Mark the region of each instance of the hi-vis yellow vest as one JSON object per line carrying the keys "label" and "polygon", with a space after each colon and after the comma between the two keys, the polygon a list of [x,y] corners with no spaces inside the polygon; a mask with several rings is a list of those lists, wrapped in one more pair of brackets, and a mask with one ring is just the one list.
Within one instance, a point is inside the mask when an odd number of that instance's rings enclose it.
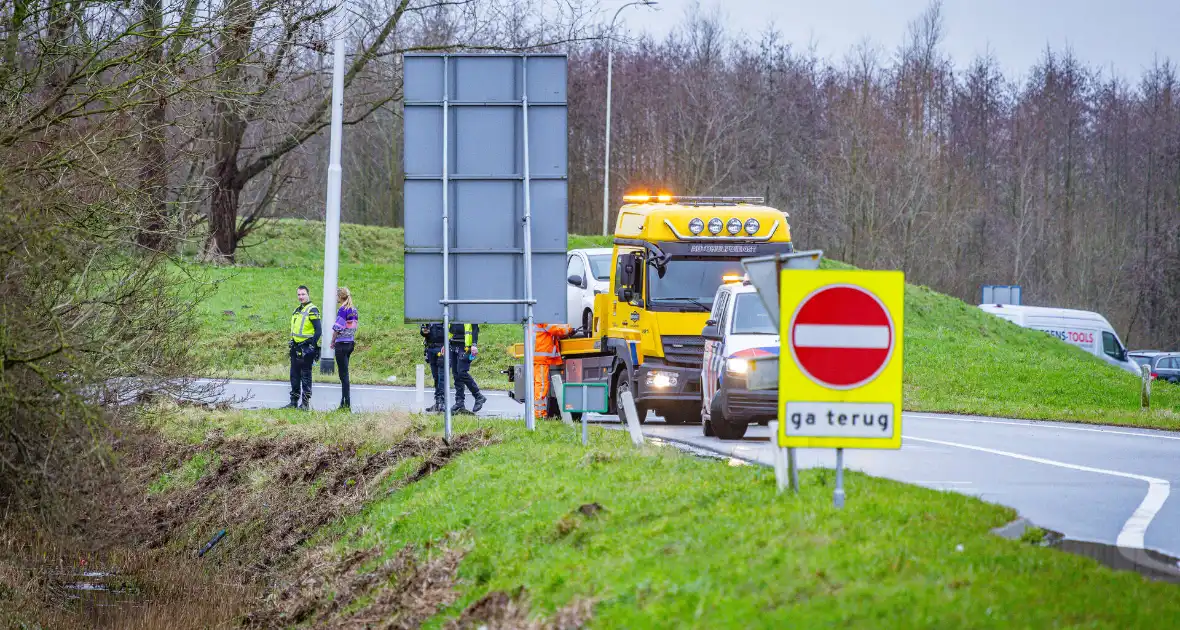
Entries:
{"label": "hi-vis yellow vest", "polygon": [[301,343],[310,339],[314,336],[314,326],[313,322],[320,319],[320,315],[317,307],[313,303],[310,302],[297,308],[292,314],[290,322],[290,329],[291,339],[297,343]]}

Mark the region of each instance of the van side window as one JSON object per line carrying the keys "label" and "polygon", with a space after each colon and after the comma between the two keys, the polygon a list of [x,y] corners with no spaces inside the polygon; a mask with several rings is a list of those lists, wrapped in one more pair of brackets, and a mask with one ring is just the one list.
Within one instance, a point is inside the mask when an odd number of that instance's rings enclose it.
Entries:
{"label": "van side window", "polygon": [[1102,333],[1103,350],[1105,354],[1117,360],[1122,360],[1122,349],[1120,344],[1113,334],[1106,332]]}
{"label": "van side window", "polygon": [[729,303],[735,300],[736,296],[726,293],[726,302],[718,314],[718,328],[723,334],[729,330],[729,322],[730,318],[728,315],[729,307]]}
{"label": "van side window", "polygon": [[725,311],[729,296],[729,292],[722,292],[720,298],[715,301],[712,312],[709,318],[716,321],[720,324],[721,316]]}

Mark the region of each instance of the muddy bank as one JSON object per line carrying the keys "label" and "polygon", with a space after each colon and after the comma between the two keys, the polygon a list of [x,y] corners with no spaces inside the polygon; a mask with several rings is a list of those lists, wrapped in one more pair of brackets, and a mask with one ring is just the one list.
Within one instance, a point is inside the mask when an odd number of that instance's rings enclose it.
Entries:
{"label": "muddy bank", "polygon": [[[230,438],[213,431],[198,445],[169,441],[158,434],[127,427],[111,443],[115,463],[88,481],[68,520],[49,523],[10,514],[0,526],[0,626],[34,623],[46,628],[177,628],[282,627],[302,621],[320,625],[415,627],[454,599],[453,583],[461,552],[405,549],[384,560],[376,550],[338,559],[315,543],[316,531],[358,511],[368,502],[428,476],[462,452],[488,444],[492,439],[486,430],[459,435],[448,445],[419,426],[393,444],[346,440],[329,444],[304,436]],[[342,616],[337,608],[350,601],[345,592],[364,594],[370,601]],[[316,584],[338,587],[330,603]]]}

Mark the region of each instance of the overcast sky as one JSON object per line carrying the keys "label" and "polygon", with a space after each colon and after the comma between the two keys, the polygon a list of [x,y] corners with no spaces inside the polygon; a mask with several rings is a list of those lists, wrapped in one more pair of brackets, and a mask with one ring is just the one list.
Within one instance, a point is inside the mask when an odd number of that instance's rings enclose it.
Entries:
{"label": "overcast sky", "polygon": [[[1079,59],[1128,79],[1135,79],[1158,57],[1180,61],[1180,0],[943,0],[944,49],[961,68],[974,56],[990,51],[1010,78],[1023,77],[1049,45],[1059,51],[1069,46]],[[726,23],[735,31],[743,30],[755,37],[771,23],[797,48],[814,44],[819,56],[839,59],[865,39],[891,54],[902,40],[908,24],[929,6],[929,0],[699,0],[704,11],[719,6]],[[659,0],[659,12],[635,5],[624,10],[619,19],[630,31],[644,30],[660,38],[684,22],[684,15],[696,0]],[[604,0],[607,21],[627,0]]]}

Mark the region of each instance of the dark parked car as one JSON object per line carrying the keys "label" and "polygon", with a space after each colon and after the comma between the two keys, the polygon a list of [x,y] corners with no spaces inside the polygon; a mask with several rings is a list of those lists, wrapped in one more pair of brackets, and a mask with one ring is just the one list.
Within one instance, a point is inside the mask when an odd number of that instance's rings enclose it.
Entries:
{"label": "dark parked car", "polygon": [[1180,353],[1172,353],[1153,351],[1140,351],[1130,353],[1129,357],[1140,365],[1145,365],[1149,367],[1153,379],[1180,384]]}

